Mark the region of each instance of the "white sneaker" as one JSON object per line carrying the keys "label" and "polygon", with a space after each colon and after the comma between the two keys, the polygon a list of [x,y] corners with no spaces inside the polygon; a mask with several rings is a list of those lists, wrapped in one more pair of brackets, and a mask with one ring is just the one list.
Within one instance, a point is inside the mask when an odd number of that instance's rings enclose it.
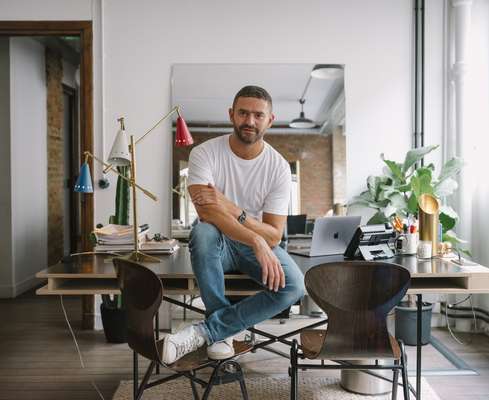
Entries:
{"label": "white sneaker", "polygon": [[196,350],[205,344],[205,338],[199,329],[196,325],[190,325],[175,334],[167,335],[164,339],[162,354],[162,361],[166,364],[171,364],[187,354]]}
{"label": "white sneaker", "polygon": [[221,360],[233,357],[235,353],[233,345],[233,337],[226,338],[227,339],[213,343],[213,344],[207,347],[207,354],[209,359],[216,360]]}

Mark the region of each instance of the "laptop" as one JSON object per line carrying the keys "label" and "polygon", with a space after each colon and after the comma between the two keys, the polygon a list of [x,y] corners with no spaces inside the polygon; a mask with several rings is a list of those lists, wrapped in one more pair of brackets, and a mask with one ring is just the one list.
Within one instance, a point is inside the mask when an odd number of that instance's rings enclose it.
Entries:
{"label": "laptop", "polygon": [[356,228],[360,225],[361,216],[333,216],[331,217],[325,217],[317,218],[315,222],[310,247],[305,247],[301,249],[290,250],[288,253],[311,257],[343,254],[355,232]]}

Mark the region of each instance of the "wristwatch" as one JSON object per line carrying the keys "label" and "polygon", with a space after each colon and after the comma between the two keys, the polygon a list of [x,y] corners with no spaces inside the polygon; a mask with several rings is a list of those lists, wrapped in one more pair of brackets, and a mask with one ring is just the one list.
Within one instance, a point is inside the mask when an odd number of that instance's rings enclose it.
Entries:
{"label": "wristwatch", "polygon": [[239,217],[237,219],[239,223],[244,224],[246,219],[247,214],[245,214],[247,213],[243,210]]}

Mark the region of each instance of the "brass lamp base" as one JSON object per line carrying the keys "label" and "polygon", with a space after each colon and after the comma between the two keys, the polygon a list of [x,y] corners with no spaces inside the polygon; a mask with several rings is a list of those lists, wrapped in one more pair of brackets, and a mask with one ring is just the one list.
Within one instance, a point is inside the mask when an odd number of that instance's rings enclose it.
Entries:
{"label": "brass lamp base", "polygon": [[126,257],[123,258],[126,258],[132,261],[138,262],[159,263],[162,261],[159,258],[149,255],[139,251],[134,251]]}

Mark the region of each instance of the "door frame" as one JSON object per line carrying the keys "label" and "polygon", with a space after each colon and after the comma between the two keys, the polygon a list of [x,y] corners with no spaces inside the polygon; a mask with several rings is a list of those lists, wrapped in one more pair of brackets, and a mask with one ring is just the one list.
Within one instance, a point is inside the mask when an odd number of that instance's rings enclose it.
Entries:
{"label": "door frame", "polygon": [[[93,154],[93,36],[92,21],[0,21],[0,36],[78,36],[80,39],[81,50],[80,71],[80,154],[87,150]],[[80,227],[81,229],[81,249],[78,251],[90,251],[92,247],[89,237],[94,228],[94,193],[84,194],[80,199],[81,205]],[[93,172],[93,161],[90,157],[88,161],[90,168]]]}

